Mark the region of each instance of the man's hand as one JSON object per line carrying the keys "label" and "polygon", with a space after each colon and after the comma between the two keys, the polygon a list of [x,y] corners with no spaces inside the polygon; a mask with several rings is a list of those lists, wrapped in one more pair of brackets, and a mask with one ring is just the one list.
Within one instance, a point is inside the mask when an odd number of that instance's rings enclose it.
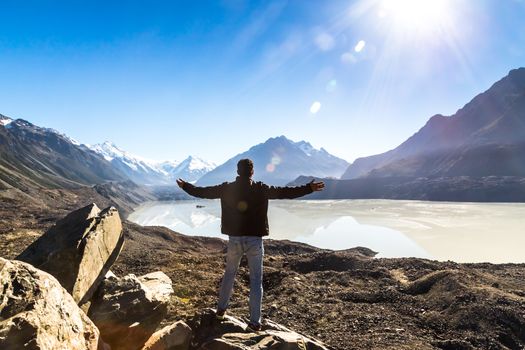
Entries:
{"label": "man's hand", "polygon": [[180,188],[184,188],[183,187],[186,182],[187,181],[185,181],[180,178],[176,180],[177,184]]}
{"label": "man's hand", "polygon": [[314,191],[322,191],[324,188],[324,182],[320,181],[321,182],[315,182],[315,180],[312,180],[309,184],[313,192]]}

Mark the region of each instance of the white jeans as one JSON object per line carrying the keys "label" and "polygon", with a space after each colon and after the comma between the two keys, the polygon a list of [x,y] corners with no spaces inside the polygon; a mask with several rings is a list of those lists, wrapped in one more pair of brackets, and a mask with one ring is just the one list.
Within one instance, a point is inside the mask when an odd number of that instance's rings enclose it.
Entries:
{"label": "white jeans", "polygon": [[246,253],[250,274],[250,296],[249,300],[250,318],[250,322],[254,324],[259,325],[261,321],[262,286],[263,260],[264,251],[262,237],[244,236],[229,236],[226,264],[226,268],[220,288],[218,306],[218,310],[226,310],[232,293],[235,278],[242,256]]}

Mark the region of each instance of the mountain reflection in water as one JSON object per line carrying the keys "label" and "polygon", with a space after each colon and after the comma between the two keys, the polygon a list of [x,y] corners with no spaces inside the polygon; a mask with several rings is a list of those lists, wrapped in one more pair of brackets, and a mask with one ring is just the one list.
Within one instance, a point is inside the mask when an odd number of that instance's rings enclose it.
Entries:
{"label": "mountain reflection in water", "polygon": [[[345,249],[357,246],[365,246],[379,252],[378,257],[416,257],[463,262],[524,262],[525,230],[525,204],[425,202],[420,201],[366,200],[283,200],[271,201],[269,211],[270,237],[274,239],[285,239],[302,242],[326,249]],[[220,202],[215,199],[194,201],[154,202],[143,205],[130,215],[129,220],[142,225],[154,225],[165,226],[177,232],[186,234],[227,238],[220,234]]]}

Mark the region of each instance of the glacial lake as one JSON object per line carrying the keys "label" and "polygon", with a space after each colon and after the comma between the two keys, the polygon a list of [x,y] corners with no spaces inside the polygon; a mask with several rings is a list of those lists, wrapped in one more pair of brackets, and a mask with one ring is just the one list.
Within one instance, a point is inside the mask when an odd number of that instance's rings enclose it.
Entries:
{"label": "glacial lake", "polygon": [[[361,246],[367,247],[379,253],[376,257],[415,257],[462,262],[525,263],[525,203],[470,203],[382,200],[280,200],[270,202],[269,210],[270,238],[303,242],[317,247],[338,250]],[[184,200],[169,202],[152,202],[143,205],[129,216],[129,220],[144,226],[164,226],[182,234],[228,238],[220,233],[220,200]]]}

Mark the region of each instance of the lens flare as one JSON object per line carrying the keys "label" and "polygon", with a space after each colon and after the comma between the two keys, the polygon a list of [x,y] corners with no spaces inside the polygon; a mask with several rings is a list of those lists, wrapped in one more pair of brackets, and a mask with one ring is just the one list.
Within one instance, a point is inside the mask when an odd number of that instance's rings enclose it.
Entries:
{"label": "lens flare", "polygon": [[318,101],[314,101],[310,108],[310,113],[314,114],[318,113],[321,107],[321,103]]}
{"label": "lens flare", "polygon": [[243,212],[247,211],[248,205],[246,201],[239,201],[237,205],[237,207],[238,211]]}
{"label": "lens flare", "polygon": [[366,43],[364,40],[361,40],[355,45],[354,50],[354,51],[358,53],[362,51],[365,47]]}
{"label": "lens flare", "polygon": [[334,92],[337,88],[337,80],[333,79],[329,81],[326,86],[326,91],[330,93]]}

